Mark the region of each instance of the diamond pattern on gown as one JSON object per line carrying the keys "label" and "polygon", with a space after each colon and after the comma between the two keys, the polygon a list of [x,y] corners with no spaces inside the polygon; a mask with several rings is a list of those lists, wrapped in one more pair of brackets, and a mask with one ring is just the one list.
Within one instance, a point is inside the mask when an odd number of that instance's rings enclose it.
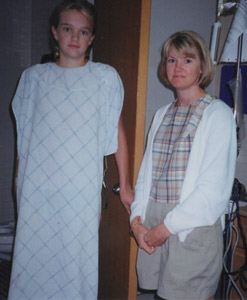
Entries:
{"label": "diamond pattern on gown", "polygon": [[103,156],[115,152],[117,148],[118,121],[123,99],[123,88],[120,78],[114,69],[106,65],[89,62],[84,67],[69,69],[60,68],[55,63],[49,63],[42,65],[37,65],[26,70],[22,76],[12,106],[17,122],[19,165],[17,198],[18,196],[18,223],[9,296],[10,300],[43,300],[47,299],[62,300],[97,299],[98,275],[98,231],[101,200],[101,191],[103,160]]}

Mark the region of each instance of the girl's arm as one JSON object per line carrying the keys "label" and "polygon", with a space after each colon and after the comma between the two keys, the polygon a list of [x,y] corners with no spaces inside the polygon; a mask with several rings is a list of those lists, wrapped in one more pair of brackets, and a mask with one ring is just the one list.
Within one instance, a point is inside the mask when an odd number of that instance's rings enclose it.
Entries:
{"label": "girl's arm", "polygon": [[125,208],[129,215],[130,213],[130,206],[133,201],[134,195],[133,191],[130,184],[129,171],[129,159],[127,141],[124,128],[122,115],[121,114],[118,126],[118,149],[116,153],[115,152],[115,157],[118,169],[119,174],[120,188],[120,197],[121,201]]}

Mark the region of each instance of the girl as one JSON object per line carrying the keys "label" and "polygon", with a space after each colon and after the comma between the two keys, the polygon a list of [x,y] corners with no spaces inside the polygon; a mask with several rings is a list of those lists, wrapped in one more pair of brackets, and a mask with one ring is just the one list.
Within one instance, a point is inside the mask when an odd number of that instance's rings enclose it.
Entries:
{"label": "girl", "polygon": [[162,108],[156,113],[149,134],[147,147],[140,170],[135,190],[135,199],[131,207],[131,227],[139,246],[137,265],[139,284],[141,288],[153,290],[157,290],[158,296],[171,300],[180,299],[200,300],[213,299],[216,291],[222,267],[223,239],[221,220],[230,198],[235,171],[236,157],[236,126],[231,109],[220,100],[213,97],[206,93],[205,88],[211,81],[213,77],[213,66],[207,46],[203,40],[197,33],[189,31],[182,31],[174,34],[164,43],[160,67],[160,74],[164,81],[176,90],[177,99],[170,104]]}
{"label": "girl", "polygon": [[51,18],[51,45],[56,61],[31,67],[23,72],[12,106],[16,120],[18,136],[18,150],[19,162],[17,186],[18,219],[9,297],[12,300],[30,299],[35,300],[55,299],[60,300],[97,299],[98,279],[98,230],[101,205],[101,196],[103,157],[117,151],[117,162],[121,161],[119,172],[122,192],[128,195],[123,201],[127,209],[132,195],[128,179],[126,163],[128,161],[126,143],[122,123],[119,119],[123,101],[123,88],[122,83],[115,69],[107,65],[88,61],[89,50],[94,39],[96,20],[94,7],[86,1],[70,1],[62,2],[54,11]]}

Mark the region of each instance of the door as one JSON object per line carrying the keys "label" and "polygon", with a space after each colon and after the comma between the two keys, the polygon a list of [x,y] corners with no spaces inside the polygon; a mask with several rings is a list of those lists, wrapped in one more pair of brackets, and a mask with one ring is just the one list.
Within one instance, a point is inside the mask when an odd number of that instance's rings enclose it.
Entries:
{"label": "door", "polygon": [[[98,12],[98,24],[96,37],[94,43],[93,60],[109,64],[116,68],[122,79],[125,91],[125,95],[123,111],[123,118],[129,147],[130,165],[130,174],[131,182],[133,186],[135,182],[143,154],[144,146],[145,111],[146,103],[147,75],[150,18],[151,0],[95,0],[95,5]],[[99,299],[136,299],[137,281],[135,270],[135,266],[137,246],[134,239],[129,236],[129,217],[120,202],[119,197],[112,193],[112,186],[118,182],[118,176],[116,164],[113,155],[107,158],[108,169],[107,176],[108,191],[103,189],[103,197],[102,218],[99,235]]]}

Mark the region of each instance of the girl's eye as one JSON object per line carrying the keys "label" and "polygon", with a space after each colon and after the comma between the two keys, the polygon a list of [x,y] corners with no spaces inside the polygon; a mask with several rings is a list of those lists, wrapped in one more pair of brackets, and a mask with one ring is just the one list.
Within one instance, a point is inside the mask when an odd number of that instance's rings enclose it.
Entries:
{"label": "girl's eye", "polygon": [[83,30],[82,32],[81,30],[81,34],[84,35],[88,35],[88,31]]}
{"label": "girl's eye", "polygon": [[65,28],[64,26],[63,31],[68,32],[70,31],[70,28],[66,27]]}
{"label": "girl's eye", "polygon": [[186,65],[187,64],[192,62],[192,59],[188,59],[190,58],[186,59],[185,60]]}

